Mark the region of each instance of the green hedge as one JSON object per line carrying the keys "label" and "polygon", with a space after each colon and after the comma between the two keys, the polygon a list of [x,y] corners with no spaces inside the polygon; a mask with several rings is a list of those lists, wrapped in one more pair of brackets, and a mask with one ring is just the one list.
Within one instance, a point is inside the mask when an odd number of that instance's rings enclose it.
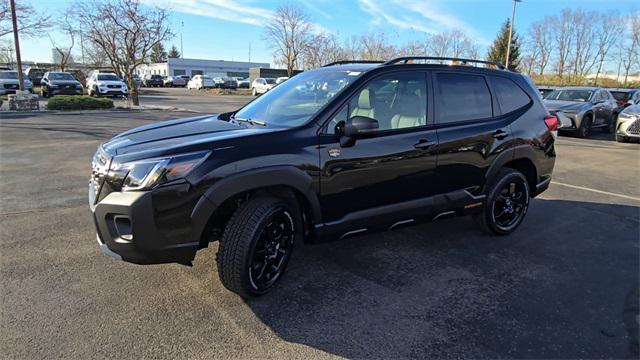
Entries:
{"label": "green hedge", "polygon": [[95,98],[87,96],[56,96],[48,99],[47,108],[50,110],[75,110],[98,109],[108,109],[113,108],[114,105],[112,100],[103,98]]}

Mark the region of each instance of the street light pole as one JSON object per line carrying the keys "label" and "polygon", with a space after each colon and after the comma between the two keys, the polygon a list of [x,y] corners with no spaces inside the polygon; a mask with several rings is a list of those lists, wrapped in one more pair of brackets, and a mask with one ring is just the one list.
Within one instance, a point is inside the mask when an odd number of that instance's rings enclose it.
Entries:
{"label": "street light pole", "polygon": [[181,21],[181,25],[180,40],[181,47],[180,54],[180,58],[183,58],[184,60],[183,43],[183,35],[184,21]]}
{"label": "street light pole", "polygon": [[19,39],[16,12],[15,0],[10,0],[11,12],[12,21],[14,36],[14,42],[16,53],[17,68],[18,72],[19,84],[19,90],[24,92],[24,78],[22,70],[21,53],[20,55]]}
{"label": "street light pole", "polygon": [[511,46],[512,36],[515,16],[516,6],[517,3],[523,1],[521,0],[513,0],[513,7],[511,21],[509,32],[507,48],[505,63],[505,68],[509,69],[509,61]]}

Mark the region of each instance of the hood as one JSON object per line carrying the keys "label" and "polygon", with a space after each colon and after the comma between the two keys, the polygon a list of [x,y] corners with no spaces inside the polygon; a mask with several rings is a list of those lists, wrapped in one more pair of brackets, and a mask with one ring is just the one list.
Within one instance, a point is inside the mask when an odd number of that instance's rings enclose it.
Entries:
{"label": "hood", "polygon": [[623,113],[628,114],[626,115],[640,116],[640,104],[635,104],[627,107],[623,110]]}
{"label": "hood", "polygon": [[113,85],[117,85],[126,86],[126,84],[122,81],[101,80],[100,80],[97,80],[96,83],[100,86]]}
{"label": "hood", "polygon": [[145,158],[170,154],[181,152],[183,148],[189,147],[191,152],[198,144],[202,145],[201,149],[215,149],[213,142],[275,131],[268,128],[249,128],[222,120],[216,114],[159,122],[135,128],[118,135],[103,145],[104,150],[111,155],[129,155],[136,157]]}
{"label": "hood", "polygon": [[[10,84],[18,86],[19,84],[19,80],[17,79],[0,79],[0,84]],[[26,78],[24,78],[24,83],[25,87],[31,87],[32,85],[32,81]]]}
{"label": "hood", "polygon": [[50,84],[55,85],[63,85],[61,86],[68,85],[74,85],[72,86],[80,85],[80,82],[73,80],[49,80]]}
{"label": "hood", "polygon": [[586,102],[563,101],[557,100],[547,100],[543,100],[543,101],[548,110],[577,112],[582,110],[584,107],[588,107],[590,103]]}

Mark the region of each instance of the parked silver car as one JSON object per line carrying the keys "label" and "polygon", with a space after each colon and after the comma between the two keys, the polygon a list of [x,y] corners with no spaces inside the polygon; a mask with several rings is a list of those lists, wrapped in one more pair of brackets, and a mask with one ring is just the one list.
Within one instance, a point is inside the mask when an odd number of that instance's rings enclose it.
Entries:
{"label": "parked silver car", "polygon": [[640,140],[640,98],[632,105],[628,106],[619,114],[616,131],[616,141],[621,142],[627,142],[633,139]]}
{"label": "parked silver car", "polygon": [[[16,92],[19,88],[18,72],[13,70],[5,70],[0,72],[0,95],[8,94],[12,94]],[[31,81],[24,75],[24,89],[30,92],[33,92],[33,85]]]}
{"label": "parked silver car", "polygon": [[186,86],[187,82],[188,81],[179,76],[168,76],[163,80],[164,86],[165,87],[182,87]]}
{"label": "parked silver car", "polygon": [[551,113],[561,111],[571,120],[571,126],[567,127],[563,126],[561,130],[575,132],[577,136],[585,138],[589,136],[592,128],[599,128],[606,133],[611,133],[615,131],[616,121],[620,109],[614,98],[607,90],[596,87],[569,87],[565,88],[560,88],[552,91],[545,96],[543,102]]}

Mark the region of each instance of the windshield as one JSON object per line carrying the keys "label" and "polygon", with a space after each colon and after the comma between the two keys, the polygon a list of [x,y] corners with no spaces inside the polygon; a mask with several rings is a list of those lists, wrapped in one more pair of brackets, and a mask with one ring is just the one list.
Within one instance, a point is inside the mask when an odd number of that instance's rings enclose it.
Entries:
{"label": "windshield", "polygon": [[50,80],[75,80],[75,79],[71,74],[65,73],[50,73],[48,77],[49,77]]}
{"label": "windshield", "polygon": [[276,80],[272,78],[267,78],[265,79],[266,83],[271,84],[276,84]]}
{"label": "windshield", "polygon": [[545,100],[556,100],[567,101],[584,102],[588,101],[591,97],[593,91],[587,90],[554,90],[545,96]]}
{"label": "windshield", "polygon": [[0,72],[0,79],[18,79],[18,75],[17,72],[11,71],[7,72]]}
{"label": "windshield", "polygon": [[616,100],[621,101],[626,101],[630,98],[630,94],[629,92],[617,91],[612,91],[611,93]]}
{"label": "windshield", "polygon": [[284,82],[266,93],[244,107],[235,114],[235,118],[255,120],[264,122],[268,125],[291,127],[305,124],[323,106],[338,93],[357,78],[360,73],[344,71],[312,71],[299,74]]}
{"label": "windshield", "polygon": [[120,81],[120,80],[117,76],[110,74],[102,74],[98,75],[98,80],[109,81]]}

